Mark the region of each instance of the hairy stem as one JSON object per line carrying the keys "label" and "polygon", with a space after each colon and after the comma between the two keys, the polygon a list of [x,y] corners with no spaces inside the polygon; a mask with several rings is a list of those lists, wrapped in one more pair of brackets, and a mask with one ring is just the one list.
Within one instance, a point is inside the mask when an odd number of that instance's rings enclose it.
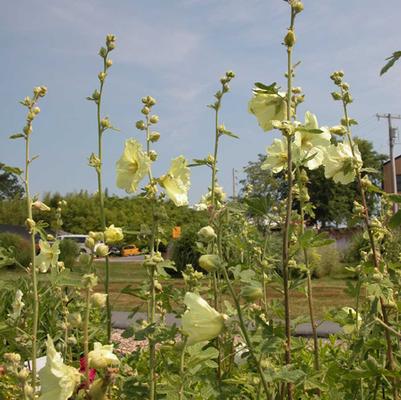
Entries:
{"label": "hairy stem", "polygon": [[183,341],[183,348],[181,353],[180,362],[180,379],[179,396],[179,400],[183,400],[184,398],[184,392],[185,372],[185,354],[187,346],[187,337],[186,335]]}
{"label": "hairy stem", "polygon": [[[32,387],[34,391],[36,391],[37,369],[37,364],[36,360],[37,356],[37,337],[38,329],[39,307],[38,285],[35,261],[36,254],[35,231],[32,226],[30,231],[31,247],[31,277],[33,289],[33,318],[32,341],[32,351],[31,355],[32,359]],[[32,201],[29,189],[29,177],[30,155],[30,134],[26,134],[25,141],[26,145],[25,148],[25,181],[26,203],[28,219],[33,221],[32,210]],[[31,126],[30,122],[28,126]],[[32,106],[30,108],[31,111]]]}
{"label": "hairy stem", "polygon": [[85,288],[85,312],[83,324],[84,346],[85,373],[85,389],[89,389],[90,382],[89,375],[89,361],[88,357],[89,351],[89,327],[90,305],[90,288]]}
{"label": "hairy stem", "polygon": [[[367,204],[365,191],[362,183],[362,179],[360,170],[357,166],[355,170],[359,189],[362,201],[363,211],[363,217],[366,229],[368,234],[370,246],[372,251],[374,265],[377,269],[384,273],[384,266],[380,267],[379,257],[370,223],[370,218]],[[390,371],[395,371],[395,366],[393,354],[391,337],[388,329],[385,329],[385,336],[387,348],[387,355],[388,367]],[[347,107],[347,103],[343,100],[343,108],[348,140],[352,153],[354,159],[356,159],[353,140],[352,140]],[[386,306],[383,297],[380,297],[380,302],[382,313],[383,323],[389,327],[389,324]],[[394,400],[399,400],[398,391],[398,379],[392,377],[393,396]],[[342,94],[344,93],[342,89]]]}
{"label": "hairy stem", "polygon": [[[101,124],[101,104],[104,84],[104,80],[101,80],[100,85],[99,94],[99,98],[97,102],[97,113],[98,135],[98,157],[100,161],[99,165],[97,169],[99,205],[100,211],[101,230],[104,232],[106,228],[106,221],[104,203],[104,194],[102,184],[102,144],[103,130]],[[106,308],[107,322],[106,327],[107,335],[107,339],[110,344],[111,340],[111,305],[109,297],[109,283],[110,277],[109,262],[109,258],[107,254],[105,257],[105,273],[104,290],[107,295],[106,300]],[[108,51],[106,55],[103,59],[103,72],[106,73],[107,68],[106,63]]]}
{"label": "hairy stem", "polygon": [[[285,333],[286,337],[285,356],[285,362],[288,366],[291,362],[291,334],[290,317],[289,294],[289,272],[288,268],[289,258],[289,228],[291,223],[292,201],[293,201],[292,196],[293,176],[292,171],[292,150],[291,148],[292,140],[291,136],[287,135],[287,179],[288,193],[286,205],[286,211],[285,222],[283,232],[283,243],[282,254],[284,297],[285,319]],[[291,112],[292,76],[293,78],[292,55],[292,46],[287,46],[287,118],[290,122],[292,117]],[[292,400],[292,387],[291,383],[287,383],[287,396],[288,400]],[[291,17],[290,30],[293,30],[295,17],[295,13],[291,7]]]}

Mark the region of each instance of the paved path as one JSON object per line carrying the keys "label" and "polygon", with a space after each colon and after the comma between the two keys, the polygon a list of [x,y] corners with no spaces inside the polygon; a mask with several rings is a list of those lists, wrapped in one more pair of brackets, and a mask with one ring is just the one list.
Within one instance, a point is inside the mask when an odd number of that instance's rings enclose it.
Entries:
{"label": "paved path", "polygon": [[[146,319],[146,313],[136,313],[134,319],[128,319],[130,312],[114,311],[112,313],[112,323],[114,328],[125,329],[132,325],[134,321],[142,320]],[[322,338],[327,338],[329,335],[337,333],[341,331],[341,328],[339,324],[327,321],[318,322],[317,335]],[[311,337],[312,333],[311,324],[309,323],[304,323],[298,325],[295,330],[294,336]],[[182,322],[172,314],[167,314],[166,318],[167,324],[171,325],[176,324],[178,327]]]}

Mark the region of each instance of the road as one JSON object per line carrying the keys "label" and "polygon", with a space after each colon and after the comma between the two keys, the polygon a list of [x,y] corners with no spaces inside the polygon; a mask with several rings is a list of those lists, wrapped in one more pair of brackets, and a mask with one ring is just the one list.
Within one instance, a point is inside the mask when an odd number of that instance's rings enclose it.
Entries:
{"label": "road", "polygon": [[[134,319],[128,319],[130,312],[116,311],[112,311],[112,323],[114,328],[121,329],[125,329],[131,326],[133,322],[146,319],[146,313],[136,313]],[[341,332],[341,328],[339,324],[328,321],[322,321],[318,322],[317,333],[319,338],[325,338],[329,337],[329,335]],[[295,329],[294,336],[311,337],[312,333],[311,324],[309,323],[304,323],[298,325]],[[175,324],[180,327],[181,321],[172,314],[166,314],[166,321],[169,326]]]}

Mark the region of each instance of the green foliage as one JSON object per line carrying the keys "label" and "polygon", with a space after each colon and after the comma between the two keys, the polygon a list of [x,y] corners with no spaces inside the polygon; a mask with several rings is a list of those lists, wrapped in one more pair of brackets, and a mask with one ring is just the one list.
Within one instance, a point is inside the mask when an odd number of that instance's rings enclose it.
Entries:
{"label": "green foliage", "polygon": [[11,172],[7,171],[4,164],[0,162],[0,201],[12,199],[17,198],[21,198],[24,193],[24,189],[18,180],[17,175]]}
{"label": "green foliage", "polygon": [[64,239],[60,241],[59,247],[60,251],[59,260],[60,261],[64,262],[66,268],[70,268],[71,270],[75,266],[77,257],[79,256],[80,250],[79,245],[73,240],[68,239]]}
{"label": "green foliage", "polygon": [[369,247],[368,240],[364,237],[362,231],[354,235],[351,240],[347,248],[344,253],[344,261],[353,264],[357,264],[361,259],[361,250],[366,251]]}
{"label": "green foliage", "polygon": [[380,75],[386,74],[385,73],[391,68],[392,68],[396,61],[398,61],[401,57],[401,51],[397,51],[393,53],[392,56],[389,57],[385,60],[389,60],[388,61],[382,69],[381,68]]}
{"label": "green foliage", "polygon": [[202,224],[197,224],[186,230],[182,234],[180,238],[174,241],[173,253],[172,258],[178,271],[180,272],[184,271],[187,264],[191,264],[195,269],[200,270],[198,260],[201,254],[197,248],[196,243],[198,240],[197,233],[202,226]]}
{"label": "green foliage", "polygon": [[315,266],[313,276],[317,278],[322,278],[328,276],[332,276],[332,277],[341,272],[341,256],[334,244],[326,246],[322,247],[315,250],[319,257],[319,261],[315,263]]}
{"label": "green foliage", "polygon": [[[31,257],[31,245],[29,241],[17,234],[11,233],[0,233],[0,247],[10,250],[10,252],[18,263],[25,267],[28,267]],[[15,264],[11,264],[10,266],[15,266]]]}

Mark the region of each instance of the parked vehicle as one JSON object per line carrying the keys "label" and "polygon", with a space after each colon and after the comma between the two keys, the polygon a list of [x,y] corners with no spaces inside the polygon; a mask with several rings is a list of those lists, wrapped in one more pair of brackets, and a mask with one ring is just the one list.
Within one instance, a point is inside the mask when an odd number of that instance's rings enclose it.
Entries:
{"label": "parked vehicle", "polygon": [[[80,253],[86,253],[90,255],[91,251],[85,244],[86,239],[90,236],[87,235],[79,234],[65,234],[57,236],[57,239],[61,241],[62,240],[66,239],[75,241],[79,246],[80,250]],[[94,251],[95,250],[96,252],[96,247],[102,242],[98,242],[99,243],[96,243]]]}
{"label": "parked vehicle", "polygon": [[131,245],[127,245],[122,247],[121,250],[121,256],[125,257],[127,256],[131,256],[140,254],[140,252],[139,248],[135,247],[137,246],[133,244]]}

